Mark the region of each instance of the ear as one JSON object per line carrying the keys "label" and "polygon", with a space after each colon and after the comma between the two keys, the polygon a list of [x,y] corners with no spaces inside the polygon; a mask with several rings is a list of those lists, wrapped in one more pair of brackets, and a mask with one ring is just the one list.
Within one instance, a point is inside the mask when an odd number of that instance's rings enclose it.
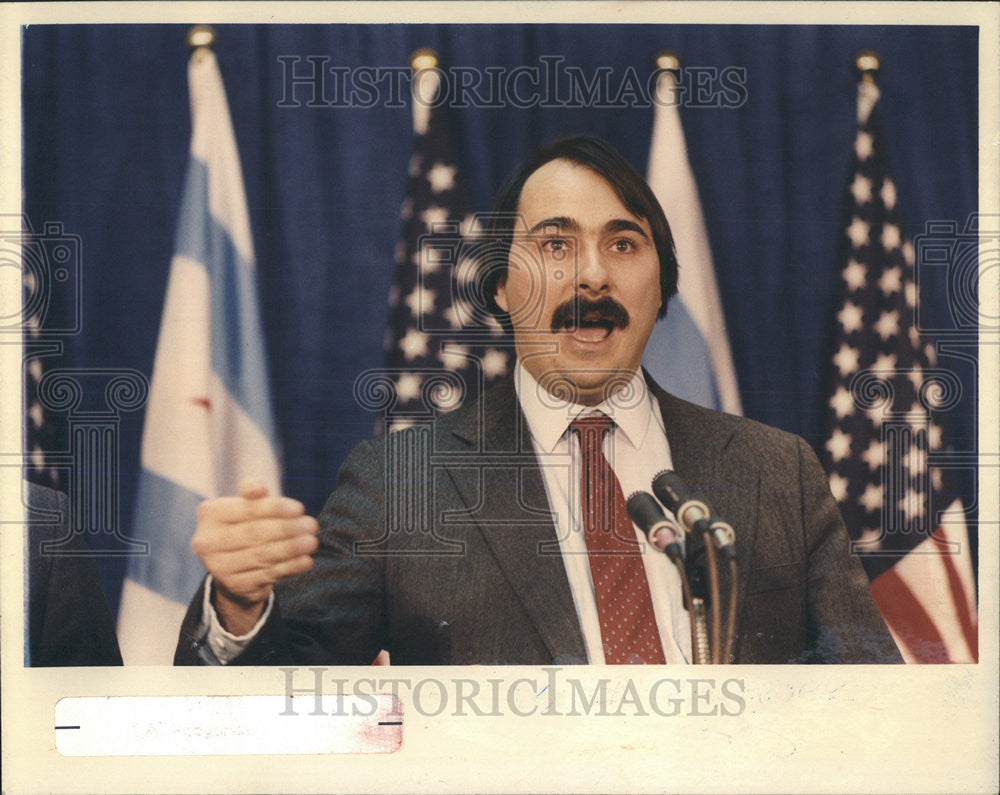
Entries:
{"label": "ear", "polygon": [[506,294],[506,275],[498,282],[494,296],[496,304],[506,313],[510,315],[510,311]]}

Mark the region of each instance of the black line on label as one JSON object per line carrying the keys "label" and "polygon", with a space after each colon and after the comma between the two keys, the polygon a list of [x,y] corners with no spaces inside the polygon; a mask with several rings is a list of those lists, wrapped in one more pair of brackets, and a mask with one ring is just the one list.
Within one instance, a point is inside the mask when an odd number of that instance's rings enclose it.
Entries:
{"label": "black line on label", "polygon": [[65,726],[54,726],[55,730],[81,729],[81,725],[67,725]]}
{"label": "black line on label", "polygon": [[402,721],[379,721],[378,724],[380,726],[385,726],[402,725]]}

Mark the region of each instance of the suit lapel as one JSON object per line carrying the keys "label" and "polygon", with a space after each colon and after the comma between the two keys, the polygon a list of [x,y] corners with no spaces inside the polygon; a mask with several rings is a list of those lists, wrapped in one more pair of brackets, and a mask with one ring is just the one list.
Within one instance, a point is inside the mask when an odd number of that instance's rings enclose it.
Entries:
{"label": "suit lapel", "polygon": [[[538,462],[526,423],[517,401],[512,378],[507,378],[462,414],[451,431],[470,453],[482,453],[475,460],[483,476],[477,479],[449,475],[466,506],[470,509],[485,540],[555,660],[587,661],[586,652]],[[502,484],[502,492],[495,493],[497,484]]]}
{"label": "suit lapel", "polygon": [[[732,525],[736,535],[737,560],[739,567],[739,600],[743,602],[758,524],[759,502],[759,477],[744,456],[733,451],[738,444],[735,425],[706,410],[683,401],[663,391],[647,374],[646,380],[660,405],[674,469],[692,490],[704,498],[718,516]],[[727,572],[721,572],[721,601],[724,611],[728,603],[731,582]]]}
{"label": "suit lapel", "polygon": [[[506,379],[458,416],[449,431],[471,455],[469,462],[457,463],[458,467],[479,466],[484,476],[476,479],[449,475],[497,561],[554,658],[586,660],[586,652],[534,448],[510,378]],[[647,376],[647,381],[660,406],[674,468],[692,489],[700,493],[720,517],[732,524],[736,533],[737,560],[740,567],[739,597],[743,598],[758,525],[759,478],[743,456],[733,454],[735,424],[666,393]],[[484,492],[499,483],[505,484],[503,493],[489,500],[490,511],[483,511]],[[724,572],[721,579],[722,606],[728,604],[730,579]]]}

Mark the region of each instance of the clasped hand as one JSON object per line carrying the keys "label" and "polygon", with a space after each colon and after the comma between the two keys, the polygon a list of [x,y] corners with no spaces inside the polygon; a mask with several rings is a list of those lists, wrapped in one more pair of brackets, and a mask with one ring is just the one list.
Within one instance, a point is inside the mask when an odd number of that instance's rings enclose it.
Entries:
{"label": "clasped hand", "polygon": [[209,499],[199,505],[196,531],[191,542],[192,548],[213,578],[212,600],[219,618],[226,630],[236,635],[243,635],[250,631],[259,619],[276,582],[283,578],[310,570],[313,564],[312,554],[318,547],[318,521],[306,514],[303,504],[291,498],[270,496],[266,487],[258,481],[246,480],[240,483],[239,495]]}

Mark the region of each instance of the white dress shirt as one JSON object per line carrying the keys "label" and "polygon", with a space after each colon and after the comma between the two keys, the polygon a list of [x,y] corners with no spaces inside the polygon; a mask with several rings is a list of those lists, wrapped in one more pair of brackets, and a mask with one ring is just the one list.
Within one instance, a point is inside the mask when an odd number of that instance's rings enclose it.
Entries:
{"label": "white dress shirt", "polygon": [[[515,371],[515,390],[529,426],[555,524],[566,571],[590,664],[605,664],[598,614],[581,516],[581,453],[578,435],[568,429],[574,419],[601,411],[615,423],[604,438],[604,453],[619,481],[626,498],[637,490],[650,491],[652,479],[660,470],[672,468],[670,452],[659,407],[639,373],[622,389],[599,406],[590,408],[558,399],[542,388],[518,361]],[[668,557],[648,543],[639,529],[635,527],[666,663],[683,664],[691,660],[690,624],[682,603],[680,579]],[[244,636],[236,637],[223,628],[210,601],[211,576],[205,588],[200,632],[212,655],[202,655],[208,662],[229,663],[251,642],[271,611],[273,594],[256,626]]]}
{"label": "white dress shirt", "polygon": [[[587,407],[558,399],[544,389],[518,362],[515,372],[515,387],[540,463],[550,508],[553,512],[562,555],[590,664],[605,664],[599,621],[582,520],[581,494],[581,454],[579,436],[568,428],[576,418],[602,412],[615,423],[604,439],[603,453],[617,476],[626,499],[636,491],[651,491],[652,478],[661,470],[673,467],[660,409],[639,373],[622,389],[597,407]],[[633,525],[639,542],[664,655],[668,664],[687,663],[691,658],[690,624],[682,603],[680,578],[667,556],[647,542],[643,533]]]}

